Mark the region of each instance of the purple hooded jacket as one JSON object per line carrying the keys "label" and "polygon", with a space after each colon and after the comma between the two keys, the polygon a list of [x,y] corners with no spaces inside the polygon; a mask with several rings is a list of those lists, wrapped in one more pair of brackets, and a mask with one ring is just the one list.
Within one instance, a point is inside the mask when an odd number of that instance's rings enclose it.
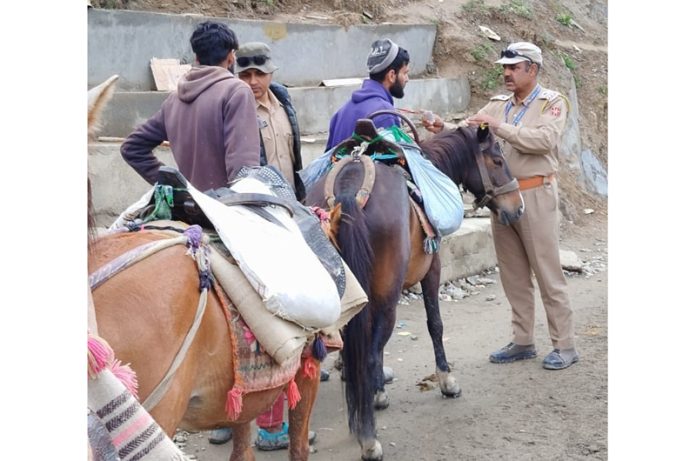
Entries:
{"label": "purple hooded jacket", "polygon": [[[393,98],[380,82],[370,79],[365,79],[361,88],[353,92],[350,100],[343,105],[331,118],[329,130],[329,136],[325,151],[327,151],[346,139],[351,137],[358,119],[365,118],[370,114],[378,110],[394,110]],[[372,120],[377,128],[387,128],[394,125],[400,126],[401,118],[391,115],[381,115]]]}
{"label": "purple hooded jacket", "polygon": [[243,166],[258,166],[260,161],[260,141],[256,113],[256,102],[250,87],[234,76],[225,68],[214,66],[197,66],[179,80],[177,90],[169,95],[157,113],[131,133],[121,146],[121,155],[150,185],[156,182],[158,169],[162,164],[153,154],[152,150],[163,141],[168,139],[178,169],[195,188],[202,191],[228,186]]}

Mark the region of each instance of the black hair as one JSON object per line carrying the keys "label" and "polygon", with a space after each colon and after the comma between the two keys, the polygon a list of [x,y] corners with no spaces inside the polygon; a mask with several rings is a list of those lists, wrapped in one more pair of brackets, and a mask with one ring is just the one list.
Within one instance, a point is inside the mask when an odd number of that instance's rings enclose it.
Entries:
{"label": "black hair", "polygon": [[400,69],[404,66],[409,64],[410,60],[409,54],[407,50],[401,47],[399,47],[397,54],[394,60],[388,67],[381,71],[373,74],[369,75],[370,79],[380,82],[380,83],[384,81],[387,73],[392,69],[398,73]]}
{"label": "black hair", "polygon": [[235,34],[227,25],[217,22],[207,21],[198,25],[192,34],[190,40],[191,47],[198,61],[202,65],[216,66],[224,61],[230,51],[238,49],[239,43]]}

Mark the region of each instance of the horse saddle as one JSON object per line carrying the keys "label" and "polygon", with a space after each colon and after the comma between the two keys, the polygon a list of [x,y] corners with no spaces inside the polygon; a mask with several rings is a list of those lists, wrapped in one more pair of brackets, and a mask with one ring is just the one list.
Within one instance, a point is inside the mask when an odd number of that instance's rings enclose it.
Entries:
{"label": "horse saddle", "polygon": [[334,152],[340,154],[352,154],[356,149],[360,150],[364,142],[368,143],[364,150],[359,153],[370,156],[377,154],[394,154],[396,159],[405,157],[403,151],[399,145],[381,137],[376,128],[373,121],[369,119],[359,119],[356,123],[353,137],[345,140],[338,144]]}
{"label": "horse saddle", "polygon": [[[215,228],[192,197],[187,188],[187,183],[184,177],[177,169],[167,166],[163,166],[159,168],[156,186],[166,188],[171,191],[171,202],[167,204],[171,210],[172,219],[181,221],[191,224],[197,224],[205,228],[211,229]],[[224,187],[203,192],[228,206],[237,205],[242,205],[265,219],[278,225],[283,225],[274,216],[263,208],[270,205],[282,206],[293,216],[294,212],[290,202],[282,198],[271,195],[255,193],[240,193],[227,188]]]}

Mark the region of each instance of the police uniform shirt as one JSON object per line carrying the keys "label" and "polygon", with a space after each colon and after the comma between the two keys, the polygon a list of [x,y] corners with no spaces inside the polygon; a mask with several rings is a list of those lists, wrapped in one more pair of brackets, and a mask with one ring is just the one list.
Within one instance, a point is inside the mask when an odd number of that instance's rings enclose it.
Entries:
{"label": "police uniform shirt", "polygon": [[268,93],[269,99],[269,104],[267,105],[257,101],[257,113],[261,121],[261,135],[265,150],[268,164],[275,166],[280,170],[284,177],[294,189],[293,152],[293,145],[292,128],[286,113],[276,96],[269,89]]}
{"label": "police uniform shirt", "polygon": [[499,95],[492,97],[489,103],[478,112],[490,115],[502,122],[496,133],[498,139],[512,175],[517,178],[526,178],[538,175],[547,176],[558,171],[558,153],[561,135],[564,129],[570,104],[566,97],[555,91],[546,89],[538,85],[523,102],[517,102],[513,95]]}

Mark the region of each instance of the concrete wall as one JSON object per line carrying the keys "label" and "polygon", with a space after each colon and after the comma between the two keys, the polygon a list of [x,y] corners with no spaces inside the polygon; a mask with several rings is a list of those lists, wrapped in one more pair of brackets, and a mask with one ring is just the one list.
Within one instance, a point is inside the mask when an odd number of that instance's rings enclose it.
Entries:
{"label": "concrete wall", "polygon": [[497,265],[497,261],[492,239],[490,218],[465,218],[459,229],[453,233],[443,238],[440,251],[441,267],[441,283],[472,275]]}
{"label": "concrete wall", "polygon": [[151,58],[178,58],[184,63],[193,63],[194,57],[189,44],[189,37],[197,24],[209,19],[224,22],[230,26],[240,41],[263,41],[271,45],[274,62],[280,67],[275,74],[276,80],[290,86],[315,85],[326,79],[366,76],[366,62],[371,43],[378,38],[388,37],[407,49],[411,57],[411,72],[415,75],[422,74],[431,58],[437,27],[432,24],[398,24],[362,25],[348,27],[249,20],[236,20],[195,15],[177,15],[136,11],[88,9],[88,86],[93,87],[114,74],[120,74],[118,89],[130,91],[148,91],[156,89],[149,64]]}
{"label": "concrete wall", "polygon": [[[395,101],[398,108],[424,108],[440,114],[465,110],[470,100],[470,89],[468,79],[413,79],[407,84],[404,98]],[[350,98],[351,94],[360,85],[352,85],[343,87],[328,88],[324,87],[308,87],[290,88],[289,91],[298,114],[298,120],[303,134],[327,132],[330,118],[334,112]],[[168,93],[167,92],[123,92],[115,93],[114,97],[105,110],[102,119],[101,136],[125,137],[136,127],[144,122],[158,110]]]}

